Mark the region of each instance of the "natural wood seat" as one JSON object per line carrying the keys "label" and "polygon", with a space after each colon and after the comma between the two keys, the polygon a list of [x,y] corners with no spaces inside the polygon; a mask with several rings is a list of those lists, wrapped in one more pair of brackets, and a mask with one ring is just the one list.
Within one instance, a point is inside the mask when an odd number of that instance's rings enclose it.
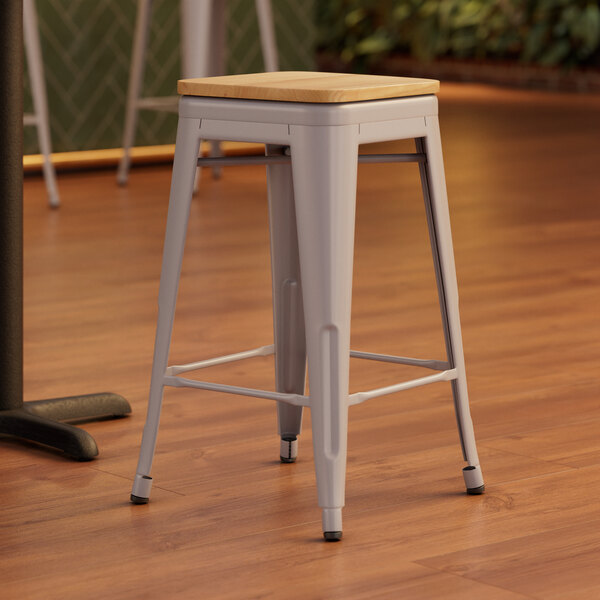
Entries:
{"label": "natural wood seat", "polygon": [[402,77],[315,72],[288,71],[224,76],[179,80],[178,85],[178,92],[183,95],[296,102],[327,103],[351,102],[429,94],[435,94],[439,89],[439,80]]}

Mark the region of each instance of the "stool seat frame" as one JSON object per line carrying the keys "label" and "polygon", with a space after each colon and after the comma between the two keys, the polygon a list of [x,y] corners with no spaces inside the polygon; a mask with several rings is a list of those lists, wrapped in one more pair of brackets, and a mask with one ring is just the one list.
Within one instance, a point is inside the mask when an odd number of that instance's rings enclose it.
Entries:
{"label": "stool seat frame", "polygon": [[[458,295],[439,129],[437,99],[434,95],[334,104],[318,104],[183,96],[180,101],[179,120],[159,296],[159,312],[147,419],[131,499],[137,503],[148,502],[152,481],[150,471],[155,447],[164,386],[188,387],[277,400],[281,460],[294,462],[304,406],[311,408],[318,499],[322,512],[323,530],[326,540],[340,540],[345,491],[348,408],[372,398],[440,381],[451,381],[463,457],[469,465],[462,470],[468,493],[480,494],[484,488],[469,408],[458,304]],[[181,365],[167,366],[177,292],[196,166],[212,161],[224,164],[263,162],[267,165],[273,284],[274,344],[239,353]],[[419,165],[446,345],[447,360],[427,360],[353,351],[349,348],[357,162],[415,162]],[[181,373],[248,358],[275,354],[275,392],[181,378]],[[381,388],[352,394],[348,393],[349,357],[424,367],[438,373]],[[266,157],[197,158],[200,139],[229,140],[266,143]],[[417,153],[358,157],[359,144],[396,140],[415,138]],[[310,395],[304,392],[307,361]]]}

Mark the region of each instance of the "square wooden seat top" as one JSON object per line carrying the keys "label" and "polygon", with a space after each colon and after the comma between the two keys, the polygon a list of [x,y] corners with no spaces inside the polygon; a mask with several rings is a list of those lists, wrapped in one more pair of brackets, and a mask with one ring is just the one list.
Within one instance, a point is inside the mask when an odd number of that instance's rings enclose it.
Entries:
{"label": "square wooden seat top", "polygon": [[280,71],[263,73],[234,75],[178,80],[178,93],[182,95],[239,99],[247,99],[292,102],[317,103],[342,103],[413,96],[438,93],[439,87],[439,80],[389,76],[297,71]]}

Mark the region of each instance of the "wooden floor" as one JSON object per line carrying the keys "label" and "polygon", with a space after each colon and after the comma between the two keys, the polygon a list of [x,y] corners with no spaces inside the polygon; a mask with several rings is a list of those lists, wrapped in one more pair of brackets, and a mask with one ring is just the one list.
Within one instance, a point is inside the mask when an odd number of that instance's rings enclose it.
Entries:
{"label": "wooden floor", "polygon": [[[134,408],[131,418],[84,424],[100,445],[101,455],[91,463],[76,463],[43,449],[5,438],[0,440],[0,596],[4,599],[398,599],[575,600],[600,598],[600,97],[532,93],[473,86],[446,85],[439,96],[473,418],[487,490],[485,496],[465,496],[461,473],[462,461],[448,384],[438,384],[374,400],[351,409],[344,536],[342,544],[323,543],[314,481],[309,413],[300,442],[300,458],[295,465],[279,465],[274,408],[271,402],[188,390],[167,391],[154,469],[155,484],[150,505],[133,507],[128,501],[143,424],[152,353],[158,283],[169,183],[168,168],[136,170],[127,188],[117,188],[113,172],[65,175],[58,179],[63,205],[57,212],[47,209],[42,180],[30,178],[25,185],[25,400],[109,390],[126,395]],[[231,168],[216,182],[205,176],[193,205],[171,362],[190,361],[271,343],[268,239],[264,171],[257,167]],[[354,349],[442,359],[440,322],[416,166],[362,165],[359,172],[352,344]],[[267,358],[216,368],[206,375],[217,381],[272,388],[272,362]],[[413,374],[414,369],[353,360],[350,391],[391,384]]]}

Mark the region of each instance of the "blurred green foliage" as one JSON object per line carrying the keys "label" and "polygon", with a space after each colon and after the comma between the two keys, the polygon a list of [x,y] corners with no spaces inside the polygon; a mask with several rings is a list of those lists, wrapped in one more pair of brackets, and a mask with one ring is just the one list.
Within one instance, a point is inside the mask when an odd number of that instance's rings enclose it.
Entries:
{"label": "blurred green foliage", "polygon": [[324,52],[339,55],[343,62],[358,70],[365,69],[389,53],[409,54],[421,60],[430,60],[440,57],[487,59],[508,59],[548,66],[600,66],[600,0],[325,0],[317,3],[317,22],[319,30],[319,48]]}

